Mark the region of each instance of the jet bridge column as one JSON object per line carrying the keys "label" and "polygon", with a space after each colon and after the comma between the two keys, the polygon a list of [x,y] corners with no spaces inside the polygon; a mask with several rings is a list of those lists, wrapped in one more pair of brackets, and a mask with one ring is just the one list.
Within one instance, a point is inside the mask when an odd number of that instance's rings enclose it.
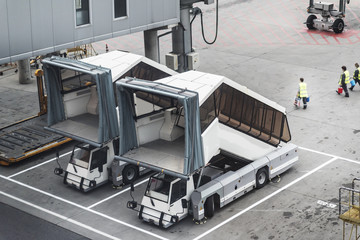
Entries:
{"label": "jet bridge column", "polygon": [[214,3],[214,0],[180,0],[180,22],[177,26],[172,29],[172,54],[177,55],[177,71],[181,73],[189,70],[188,58],[188,54],[192,52],[192,40],[190,18],[190,12],[193,7],[193,4],[197,2],[203,2],[208,5]]}
{"label": "jet bridge column", "polygon": [[159,46],[157,33],[157,29],[152,29],[150,30],[145,30],[144,33],[144,38],[145,56],[148,58],[159,63],[160,61],[158,51],[159,53]]}
{"label": "jet bridge column", "polygon": [[188,53],[190,53],[192,49],[191,42],[190,16],[190,11],[192,8],[192,4],[187,4],[185,5],[181,5],[180,8],[180,24],[177,26],[173,28],[172,40],[173,48],[173,54],[177,54],[178,56],[178,72],[184,72],[188,70],[188,66],[187,59],[186,57]]}
{"label": "jet bridge column", "polygon": [[22,84],[27,84],[31,82],[31,78],[30,63],[30,59],[28,58],[26,59],[20,60],[18,61],[19,77],[19,83]]}

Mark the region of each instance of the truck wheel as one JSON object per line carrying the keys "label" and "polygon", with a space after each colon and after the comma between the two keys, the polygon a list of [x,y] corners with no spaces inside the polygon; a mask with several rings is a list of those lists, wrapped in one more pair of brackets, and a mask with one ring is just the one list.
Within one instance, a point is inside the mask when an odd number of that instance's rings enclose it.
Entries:
{"label": "truck wheel", "polygon": [[309,30],[315,30],[316,28],[314,26],[314,20],[318,18],[314,15],[311,15],[307,18],[306,25]]}
{"label": "truck wheel", "polygon": [[204,206],[205,214],[206,217],[210,218],[214,216],[214,212],[215,208],[214,203],[214,195],[213,195],[209,197],[208,197],[205,202]]}
{"label": "truck wheel", "polygon": [[126,165],[122,172],[123,180],[124,183],[127,184],[134,182],[137,178],[139,174],[139,170],[138,167],[130,164]]}
{"label": "truck wheel", "polygon": [[267,183],[268,179],[268,172],[266,168],[262,168],[258,170],[256,174],[256,188],[259,189],[263,187]]}
{"label": "truck wheel", "polygon": [[345,27],[344,21],[341,19],[336,19],[334,22],[334,23],[332,27],[334,32],[337,33],[341,33],[344,29],[344,25]]}

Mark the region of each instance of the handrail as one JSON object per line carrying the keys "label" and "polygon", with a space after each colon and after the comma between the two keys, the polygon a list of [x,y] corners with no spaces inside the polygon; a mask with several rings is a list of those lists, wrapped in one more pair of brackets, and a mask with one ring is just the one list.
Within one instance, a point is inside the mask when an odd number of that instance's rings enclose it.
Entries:
{"label": "handrail", "polygon": [[[354,207],[354,193],[358,193],[360,196],[360,190],[357,190],[352,188],[344,187],[340,187],[339,190],[339,215],[341,215],[341,208],[342,204],[341,200],[342,198],[341,191],[344,190],[348,191],[349,193],[349,202],[348,200],[349,204],[348,203],[349,210],[353,205]],[[351,205],[350,202],[350,198],[351,200]],[[351,197],[350,195],[351,193]]]}

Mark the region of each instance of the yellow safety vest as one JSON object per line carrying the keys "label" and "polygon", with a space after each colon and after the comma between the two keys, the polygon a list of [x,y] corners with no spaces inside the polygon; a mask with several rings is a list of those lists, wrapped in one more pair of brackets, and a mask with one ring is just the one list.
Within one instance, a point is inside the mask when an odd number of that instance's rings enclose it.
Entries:
{"label": "yellow safety vest", "polygon": [[300,91],[299,96],[300,98],[307,97],[308,97],[307,91],[307,87],[306,83],[302,82],[300,83],[299,84],[299,89]]}
{"label": "yellow safety vest", "polygon": [[340,75],[339,85],[341,85],[342,77],[343,74],[345,74],[345,84],[348,84],[350,81],[350,74],[348,70],[344,71],[344,73]]}
{"label": "yellow safety vest", "polygon": [[[354,71],[353,78],[355,80],[359,80],[360,75],[359,77],[360,74],[360,67],[358,68]],[[358,71],[358,75],[359,76],[355,77],[355,71],[358,70],[359,72]]]}

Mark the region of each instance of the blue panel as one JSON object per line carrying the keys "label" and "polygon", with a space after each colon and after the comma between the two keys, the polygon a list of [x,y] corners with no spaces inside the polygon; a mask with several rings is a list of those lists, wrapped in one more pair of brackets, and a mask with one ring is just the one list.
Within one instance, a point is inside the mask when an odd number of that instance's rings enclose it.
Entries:
{"label": "blue panel", "polygon": [[30,10],[29,0],[7,0],[8,11],[12,14],[8,14],[9,35],[10,43],[10,55],[18,55],[24,53],[28,53],[32,51],[31,27]]}
{"label": "blue panel", "polygon": [[[46,49],[49,51],[53,51],[54,40],[53,39],[53,34],[52,21],[53,23],[52,14],[52,2],[48,0],[31,0],[30,3],[31,15],[32,33],[33,51],[42,49]],[[36,52],[41,53],[42,51],[38,51]],[[48,48],[53,48],[49,50]]]}
{"label": "blue panel", "polygon": [[3,61],[5,62],[5,58],[4,60],[1,60],[3,58],[9,57],[10,53],[9,38],[8,30],[7,13],[7,6],[6,1],[2,1],[4,0],[0,1],[0,31],[1,29],[0,40],[0,62]]}

